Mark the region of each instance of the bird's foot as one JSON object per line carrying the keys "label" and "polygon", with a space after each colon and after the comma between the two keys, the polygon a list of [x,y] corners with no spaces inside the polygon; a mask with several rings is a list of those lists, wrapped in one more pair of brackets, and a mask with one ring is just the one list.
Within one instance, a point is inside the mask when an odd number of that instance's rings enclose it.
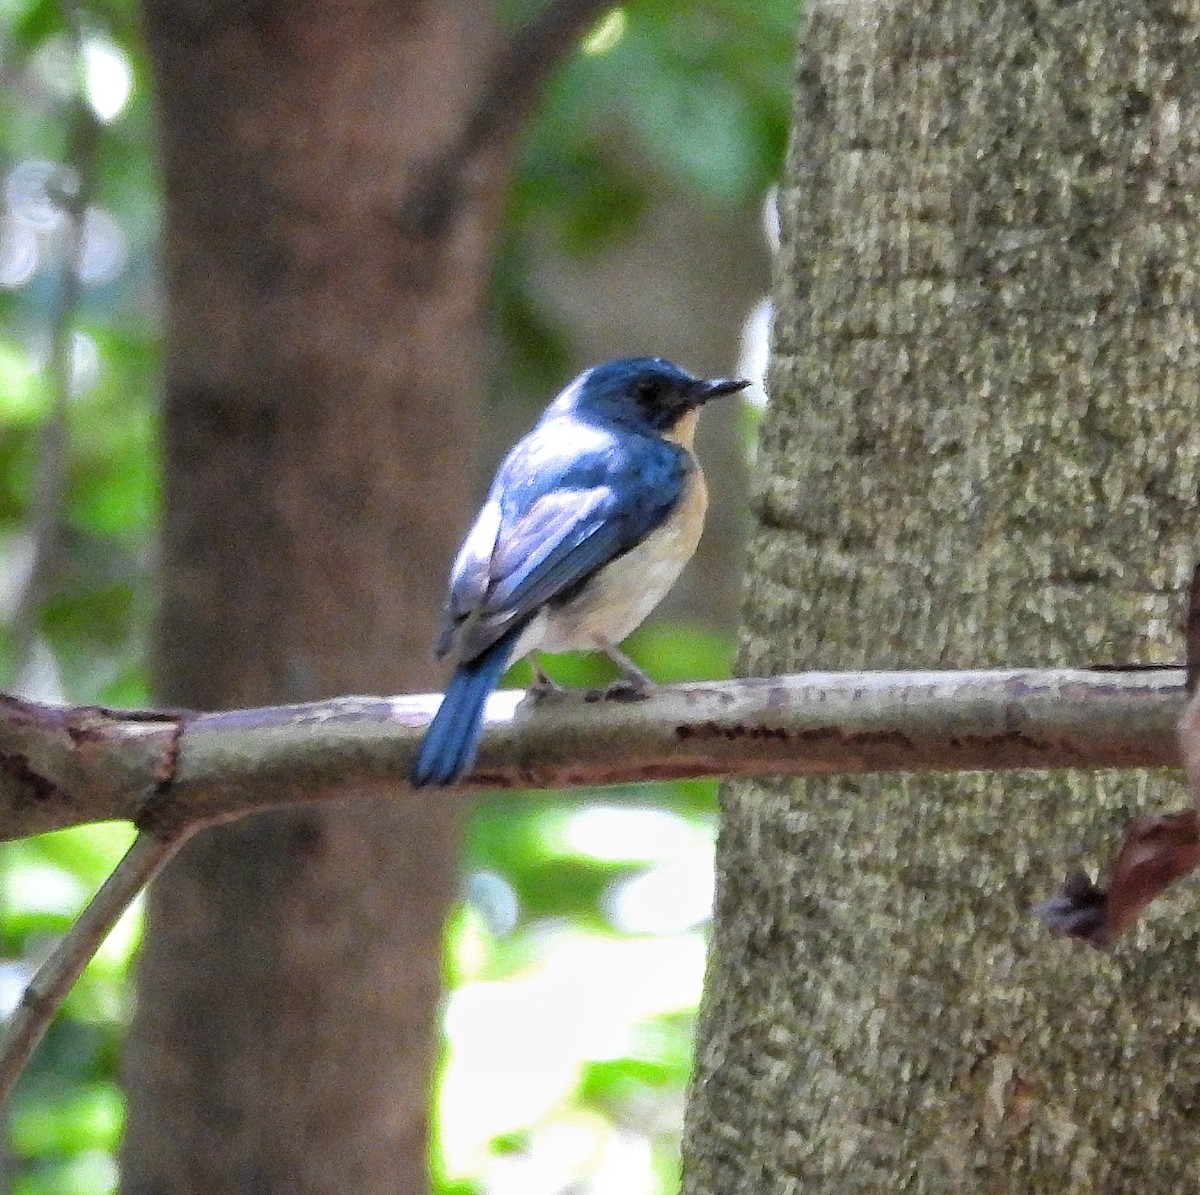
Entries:
{"label": "bird's foot", "polygon": [[606,640],[601,639],[596,641],[596,646],[606,654],[622,672],[622,677],[605,688],[594,692],[595,696],[589,695],[588,700],[638,701],[647,699],[659,688],[658,684],[649,676],[627,655],[614,644]]}
{"label": "bird's foot", "polygon": [[534,663],[533,668],[535,675],[535,681],[528,687],[527,694],[536,701],[542,701],[564,697],[572,691],[568,688],[556,681],[543,670],[538,664]]}
{"label": "bird's foot", "polygon": [[639,676],[626,675],[603,688],[588,691],[586,701],[609,701],[630,702],[648,699],[660,686],[643,674]]}

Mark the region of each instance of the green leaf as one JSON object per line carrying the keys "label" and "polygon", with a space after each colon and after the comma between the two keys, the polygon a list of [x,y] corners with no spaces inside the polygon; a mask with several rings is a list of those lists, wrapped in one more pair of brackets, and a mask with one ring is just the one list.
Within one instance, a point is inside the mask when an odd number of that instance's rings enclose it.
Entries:
{"label": "green leaf", "polygon": [[41,1158],[87,1150],[114,1151],[118,1145],[124,1122],[124,1105],[121,1092],[116,1083],[90,1083],[61,1091],[53,1098],[22,1098],[14,1102],[10,1119],[11,1149],[16,1156],[23,1158]]}

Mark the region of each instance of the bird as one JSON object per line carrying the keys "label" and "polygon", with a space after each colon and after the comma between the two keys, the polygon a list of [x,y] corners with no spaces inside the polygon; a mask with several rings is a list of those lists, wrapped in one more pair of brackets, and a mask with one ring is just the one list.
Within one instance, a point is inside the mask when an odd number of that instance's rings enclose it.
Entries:
{"label": "bird", "polygon": [[[454,560],[436,654],[456,661],[441,703],[415,755],[410,774],[413,787],[456,784],[472,767],[481,735],[485,702],[510,664],[539,651],[599,650],[611,658],[624,675],[619,685],[628,696],[646,696],[655,685],[618,646],[665,596],[698,546],[707,504],[707,488],[693,445],[699,409],[710,400],[742,390],[750,382],[736,377],[699,378],[659,356],[614,359],[583,371],[554,398],[532,430],[513,447],[500,465],[485,501]],[[558,688],[534,656],[535,694]]]}

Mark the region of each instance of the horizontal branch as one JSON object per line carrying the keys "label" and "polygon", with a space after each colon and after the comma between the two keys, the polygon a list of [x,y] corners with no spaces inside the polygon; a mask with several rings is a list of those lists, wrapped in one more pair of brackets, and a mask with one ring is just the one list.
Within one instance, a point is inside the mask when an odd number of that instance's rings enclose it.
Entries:
{"label": "horizontal branch", "polygon": [[[665,778],[774,773],[812,774],[995,769],[1169,766],[1180,762],[1174,729],[1185,702],[1183,669],[885,673],[820,673],[661,688],[648,700],[632,702],[578,694],[531,700],[517,690],[497,693],[489,700],[478,766],[460,792],[486,787],[568,787]],[[57,827],[115,818],[134,820],[141,832],[126,856],[37,974],[0,1038],[0,1106],[84,965],[130,900],[190,834],[207,825],[288,803],[404,792],[411,759],[438,702],[438,697],[347,697],[319,703],[205,714],[50,706],[0,695],[0,836],[14,838]],[[1095,907],[1109,903],[1095,886],[1073,881],[1062,897],[1046,907],[1058,932],[1102,934]],[[1196,861],[1189,839],[1174,873]]]}
{"label": "horizontal branch", "polygon": [[[702,776],[1178,766],[1174,728],[1185,702],[1183,669],[1137,668],[809,674],[664,687],[647,701],[600,700],[582,695],[529,699],[520,691],[501,691],[491,698],[477,767],[459,791],[523,787],[563,788]],[[126,818],[169,838],[185,825],[230,819],[277,805],[403,791],[412,755],[440,699],[436,696],[345,697],[319,703],[202,714],[46,706],[0,695],[0,838],[21,837],[57,827]]]}

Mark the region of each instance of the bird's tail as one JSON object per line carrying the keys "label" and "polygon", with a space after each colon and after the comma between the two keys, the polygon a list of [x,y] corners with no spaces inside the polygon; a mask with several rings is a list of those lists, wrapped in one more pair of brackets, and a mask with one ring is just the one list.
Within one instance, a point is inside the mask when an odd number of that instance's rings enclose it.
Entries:
{"label": "bird's tail", "polygon": [[441,704],[418,750],[410,772],[410,782],[415,787],[453,784],[470,769],[474,761],[482,729],[484,706],[508,665],[516,637],[510,632],[474,659],[458,666],[448,684]]}

